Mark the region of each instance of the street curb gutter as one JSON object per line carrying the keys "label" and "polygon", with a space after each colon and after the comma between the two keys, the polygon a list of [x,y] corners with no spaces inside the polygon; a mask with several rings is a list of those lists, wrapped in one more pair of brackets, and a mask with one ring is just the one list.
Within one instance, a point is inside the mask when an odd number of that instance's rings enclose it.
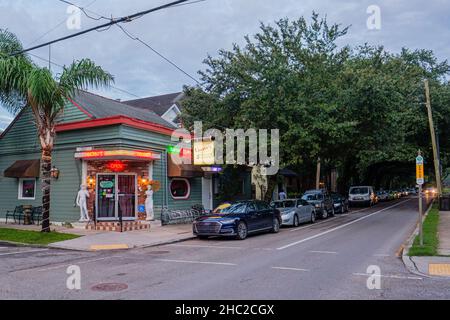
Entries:
{"label": "street curb gutter", "polygon": [[82,248],[77,249],[75,248],[67,247],[60,245],[51,244],[46,248],[52,248],[56,249],[72,251],[85,252],[98,252],[103,251],[101,252],[112,251],[124,251],[128,250],[137,249],[149,248],[158,246],[165,245],[182,242],[194,239],[197,237],[190,235],[185,237],[171,240],[164,241],[161,241],[154,243],[146,245],[140,245],[130,246],[129,248],[125,249],[120,249],[102,250],[80,249]]}
{"label": "street curb gutter", "polygon": [[15,242],[3,240],[0,240],[0,246],[3,242],[3,244],[6,244],[18,247],[22,247],[39,248],[48,249],[49,247],[49,245],[29,244],[16,242]]}
{"label": "street curb gutter", "polygon": [[[427,278],[438,279],[443,279],[443,277],[432,276],[423,273],[418,270],[414,262],[408,254],[409,251],[412,246],[415,239],[419,233],[419,225],[417,224],[416,228],[412,234],[408,239],[404,245],[403,251],[402,254],[402,260],[405,266],[408,270],[410,272],[416,275],[419,275]],[[424,221],[433,207],[433,203],[432,202],[430,206],[427,210],[422,219],[422,223]]]}

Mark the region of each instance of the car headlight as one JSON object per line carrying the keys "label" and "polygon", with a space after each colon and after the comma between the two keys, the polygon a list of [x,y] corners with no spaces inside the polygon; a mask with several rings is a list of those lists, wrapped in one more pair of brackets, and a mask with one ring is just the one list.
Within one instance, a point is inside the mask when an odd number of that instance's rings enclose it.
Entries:
{"label": "car headlight", "polygon": [[221,224],[234,224],[235,222],[235,220],[231,219],[228,219],[220,221]]}
{"label": "car headlight", "polygon": [[321,206],[321,204],[316,204],[315,206],[316,208],[320,208]]}

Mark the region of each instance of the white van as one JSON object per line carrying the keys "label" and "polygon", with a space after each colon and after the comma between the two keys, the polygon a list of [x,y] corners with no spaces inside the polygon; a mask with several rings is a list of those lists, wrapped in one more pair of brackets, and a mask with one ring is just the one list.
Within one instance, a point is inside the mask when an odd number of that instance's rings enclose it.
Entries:
{"label": "white van", "polygon": [[349,205],[352,206],[359,205],[372,206],[377,203],[376,202],[376,197],[373,186],[354,186],[349,189]]}

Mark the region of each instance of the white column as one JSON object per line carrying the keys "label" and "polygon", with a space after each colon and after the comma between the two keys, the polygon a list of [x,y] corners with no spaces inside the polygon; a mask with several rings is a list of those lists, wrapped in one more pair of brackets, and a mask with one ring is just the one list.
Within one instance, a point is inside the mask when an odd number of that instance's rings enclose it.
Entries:
{"label": "white column", "polygon": [[80,184],[86,184],[87,182],[87,164],[86,160],[82,160],[82,183]]}

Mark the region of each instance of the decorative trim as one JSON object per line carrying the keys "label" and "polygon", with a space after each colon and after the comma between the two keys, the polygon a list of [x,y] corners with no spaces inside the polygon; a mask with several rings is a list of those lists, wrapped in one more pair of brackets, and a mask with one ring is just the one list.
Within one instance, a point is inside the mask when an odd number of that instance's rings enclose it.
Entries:
{"label": "decorative trim", "polygon": [[70,102],[82,112],[86,115],[91,119],[95,119],[93,118],[95,117],[86,110],[82,107],[76,102],[73,100],[69,98],[67,98]]}
{"label": "decorative trim", "polygon": [[[185,178],[172,178],[170,182],[169,189],[170,194],[174,200],[187,200],[190,198],[191,192],[191,185],[189,180]],[[186,182],[188,189],[186,196],[182,197],[175,197],[172,193],[171,186],[174,181],[182,181]]]}
{"label": "decorative trim", "polygon": [[[158,124],[137,119],[125,116],[119,115],[105,118],[79,121],[68,123],[59,124],[56,128],[56,132],[61,132],[77,130],[82,129],[93,128],[105,126],[120,125],[125,125],[136,128],[158,133],[165,135],[171,136],[176,129],[177,128],[172,129]],[[191,135],[186,135],[186,138],[191,138]]]}

